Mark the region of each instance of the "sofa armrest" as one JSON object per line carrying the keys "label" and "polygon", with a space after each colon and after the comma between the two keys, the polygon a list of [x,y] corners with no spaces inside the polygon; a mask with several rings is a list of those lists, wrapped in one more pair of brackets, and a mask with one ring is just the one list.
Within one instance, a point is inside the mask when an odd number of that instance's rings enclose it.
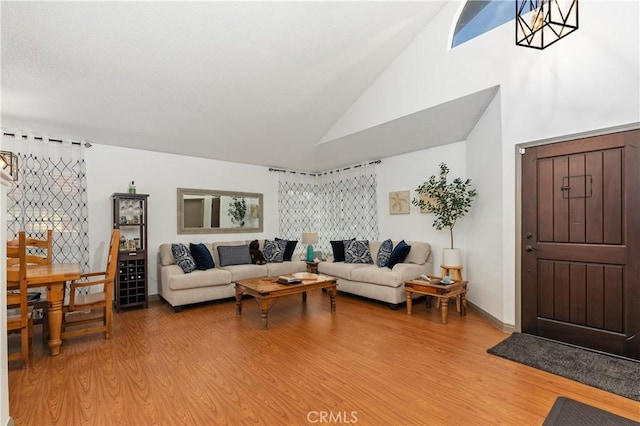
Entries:
{"label": "sofa armrest", "polygon": [[408,263],[399,263],[393,266],[392,272],[393,271],[401,274],[403,281],[416,278],[422,274],[431,275],[432,273],[431,263],[418,264]]}

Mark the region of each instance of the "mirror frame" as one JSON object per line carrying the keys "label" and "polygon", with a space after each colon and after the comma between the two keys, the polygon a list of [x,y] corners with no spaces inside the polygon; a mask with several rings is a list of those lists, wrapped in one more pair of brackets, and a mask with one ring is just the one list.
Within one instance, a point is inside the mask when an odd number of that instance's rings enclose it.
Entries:
{"label": "mirror frame", "polygon": [[[263,193],[255,193],[215,190],[195,189],[187,188],[177,188],[177,234],[207,234],[230,233],[242,233],[263,232],[264,223],[263,220]],[[223,196],[249,198],[258,199],[258,227],[209,228],[184,228],[184,195]]]}

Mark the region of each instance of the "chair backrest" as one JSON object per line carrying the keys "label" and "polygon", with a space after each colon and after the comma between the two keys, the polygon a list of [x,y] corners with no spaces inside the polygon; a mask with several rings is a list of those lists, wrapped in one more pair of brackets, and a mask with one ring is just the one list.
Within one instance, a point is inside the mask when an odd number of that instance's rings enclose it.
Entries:
{"label": "chair backrest", "polygon": [[116,272],[118,264],[118,257],[120,233],[119,229],[112,230],[105,274],[105,278],[106,282],[104,286],[105,297],[108,302],[107,303],[113,299],[114,285]]}
{"label": "chair backrest", "polygon": [[20,311],[21,323],[21,327],[26,327],[28,320],[28,309],[27,290],[26,269],[27,265],[26,260],[26,253],[25,234],[22,230],[17,238],[18,245],[7,246],[7,266],[6,270],[7,292],[7,306],[14,307],[19,305]]}
{"label": "chair backrest", "polygon": [[112,232],[110,242],[108,257],[107,261],[105,278],[111,280],[115,279],[115,277],[118,261],[119,242],[120,236],[120,230],[115,228]]}
{"label": "chair backrest", "polygon": [[[27,237],[23,230],[19,233],[25,234],[26,260],[27,265],[37,264],[38,265],[52,264],[52,230],[48,229],[46,235],[46,239],[39,239],[31,237]],[[7,251],[12,247],[17,247],[19,243],[19,237],[7,242]],[[16,259],[11,264],[17,264]]]}

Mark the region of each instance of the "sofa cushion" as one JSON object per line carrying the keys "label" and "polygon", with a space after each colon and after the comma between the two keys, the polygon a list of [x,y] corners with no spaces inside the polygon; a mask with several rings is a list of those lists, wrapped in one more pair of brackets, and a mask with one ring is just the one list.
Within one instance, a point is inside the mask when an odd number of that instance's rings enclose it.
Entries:
{"label": "sofa cushion", "polygon": [[350,264],[343,262],[320,262],[318,265],[318,269],[319,273],[335,277],[349,280],[353,271],[360,268],[368,266],[367,264]]}
{"label": "sofa cushion", "polygon": [[174,291],[206,287],[228,285],[231,283],[232,275],[230,272],[217,268],[211,269],[205,271],[195,270],[191,273],[187,274],[183,273],[181,269],[178,265],[170,265],[162,268],[162,279],[166,281],[169,289]]}
{"label": "sofa cushion", "polygon": [[[297,240],[284,240],[288,242],[287,243],[286,248],[284,254],[283,261],[291,261],[296,247],[298,242]],[[277,241],[282,240],[276,236],[275,240]]]}
{"label": "sofa cushion", "polygon": [[163,266],[171,265],[176,263],[172,251],[171,244],[167,243],[164,243],[160,245],[158,253],[160,265]]}
{"label": "sofa cushion", "polygon": [[407,244],[404,240],[401,240],[392,251],[387,267],[391,269],[393,268],[395,264],[404,262],[411,249],[411,246]]}
{"label": "sofa cushion", "polygon": [[344,240],[330,241],[331,247],[332,245],[333,256],[334,262],[344,262],[345,260],[345,250],[344,241],[353,241],[356,239],[351,239],[349,240]]}
{"label": "sofa cushion", "polygon": [[367,265],[367,266],[353,270],[351,274],[351,280],[396,288],[403,284],[403,278],[401,273],[387,268],[380,268],[375,265]]}
{"label": "sofa cushion", "polygon": [[369,240],[360,240],[356,241],[344,241],[345,249],[345,263],[356,263],[369,264],[373,263],[370,251],[369,244]]}
{"label": "sofa cushion", "polygon": [[381,241],[370,240],[369,243],[369,247],[371,256],[374,264],[376,263],[376,262],[380,247],[382,243]]}
{"label": "sofa cushion", "polygon": [[266,277],[268,274],[268,270],[266,265],[243,264],[241,265],[233,265],[225,266],[224,270],[231,273],[231,278],[232,282],[236,282],[242,280],[262,277]]}
{"label": "sofa cushion", "polygon": [[194,260],[190,252],[184,244],[179,243],[177,244],[172,244],[171,248],[173,256],[176,262],[180,267],[184,273],[190,273],[196,269],[196,265]]}
{"label": "sofa cushion", "polygon": [[249,245],[245,245],[229,246],[218,246],[217,248],[220,259],[220,266],[239,265],[244,265],[252,263],[249,249]]}
{"label": "sofa cushion", "polygon": [[431,253],[431,249],[430,244],[424,242],[410,241],[406,243],[412,247],[404,262],[408,263],[419,264],[423,264],[427,262],[429,258]]}
{"label": "sofa cushion", "polygon": [[389,260],[393,251],[393,243],[390,239],[386,239],[380,246],[377,256],[377,267],[388,267]]}
{"label": "sofa cushion", "polygon": [[265,240],[264,245],[264,250],[263,250],[265,258],[268,263],[279,263],[283,262],[285,250],[286,250],[287,242],[286,240],[276,240],[278,241]]}
{"label": "sofa cushion", "polygon": [[190,243],[190,252],[195,262],[197,270],[206,270],[214,268],[215,266],[212,255],[209,249],[206,245],[202,243],[196,244]]}

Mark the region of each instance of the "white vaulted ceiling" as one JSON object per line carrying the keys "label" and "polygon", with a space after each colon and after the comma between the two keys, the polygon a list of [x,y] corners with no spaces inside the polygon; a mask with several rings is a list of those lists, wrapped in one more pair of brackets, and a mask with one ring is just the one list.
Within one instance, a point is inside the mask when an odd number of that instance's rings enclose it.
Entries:
{"label": "white vaulted ceiling", "polygon": [[[322,140],[326,133],[391,62],[443,7],[445,1],[411,2],[2,2],[2,128],[119,146],[269,166],[311,170],[321,170],[424,148],[425,135],[416,140],[416,130],[440,135],[439,144],[464,139],[487,104],[488,95],[475,95],[459,100],[455,108],[445,106],[329,141]],[[445,129],[437,114],[458,114],[457,129]],[[381,141],[393,133],[393,144]]]}

